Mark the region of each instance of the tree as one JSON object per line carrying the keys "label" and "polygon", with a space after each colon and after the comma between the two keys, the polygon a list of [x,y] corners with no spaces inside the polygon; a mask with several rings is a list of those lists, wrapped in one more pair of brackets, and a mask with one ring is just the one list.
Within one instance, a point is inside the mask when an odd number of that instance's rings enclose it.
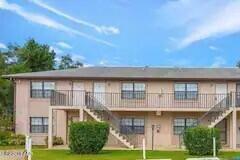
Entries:
{"label": "tree", "polygon": [[4,56],[1,54],[1,51],[0,53],[0,74],[1,76],[4,72],[6,65]]}
{"label": "tree", "polygon": [[76,68],[82,67],[83,65],[80,61],[76,61],[72,60],[72,58],[68,53],[67,55],[61,56],[61,61],[60,59],[59,67],[57,68],[61,69]]}
{"label": "tree", "polygon": [[236,67],[240,68],[240,61],[238,61],[236,65]]}
{"label": "tree", "polygon": [[16,55],[19,64],[22,64],[27,68],[34,72],[36,71],[40,71],[53,70],[55,65],[55,55],[56,55],[54,51],[50,51],[49,46],[44,44],[43,45],[38,43],[33,39],[29,39],[22,48],[18,48],[16,51]]}
{"label": "tree", "polygon": [[83,66],[82,62],[72,60],[71,55],[66,55],[61,57],[60,65],[56,67],[55,61],[56,55],[53,49],[52,51],[48,45],[39,43],[33,39],[29,39],[22,47],[16,44],[12,44],[8,45],[8,49],[5,51],[0,51],[0,117],[1,115],[1,111],[6,110],[13,110],[13,85],[11,81],[1,78],[1,75],[7,74],[11,74],[27,72],[45,71],[48,70],[58,69],[77,68]]}
{"label": "tree", "polygon": [[2,78],[1,76],[5,74],[11,74],[25,72],[43,71],[48,70],[53,70],[55,66],[55,52],[50,50],[48,45],[44,44],[37,43],[34,39],[30,39],[22,46],[20,46],[16,44],[12,44],[8,46],[8,50],[3,52],[0,51],[0,117],[4,118],[5,119],[4,117],[12,117],[13,106],[13,85],[11,81]]}

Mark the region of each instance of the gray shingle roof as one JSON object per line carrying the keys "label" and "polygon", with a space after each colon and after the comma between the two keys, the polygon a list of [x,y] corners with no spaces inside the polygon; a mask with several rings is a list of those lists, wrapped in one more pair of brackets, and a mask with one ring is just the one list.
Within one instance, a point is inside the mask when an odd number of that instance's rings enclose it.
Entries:
{"label": "gray shingle roof", "polygon": [[232,80],[230,79],[236,80],[240,79],[240,69],[236,68],[165,68],[143,67],[85,67],[83,68],[71,69],[65,70],[61,70],[47,71],[39,72],[25,73],[5,75],[4,77],[9,78],[32,78],[30,79],[37,78],[77,78],[88,79],[92,78],[107,79],[120,79],[118,78],[125,79],[225,79]]}

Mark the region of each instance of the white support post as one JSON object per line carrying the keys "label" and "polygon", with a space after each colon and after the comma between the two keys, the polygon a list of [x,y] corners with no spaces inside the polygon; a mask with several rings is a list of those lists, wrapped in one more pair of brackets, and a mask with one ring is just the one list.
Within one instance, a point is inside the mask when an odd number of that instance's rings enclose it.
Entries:
{"label": "white support post", "polygon": [[143,138],[143,160],[146,160],[146,149],[145,138]]}
{"label": "white support post", "polygon": [[237,142],[237,114],[235,106],[233,109],[232,116],[232,149],[234,149],[234,151],[237,147],[236,140]]}
{"label": "white support post", "polygon": [[32,141],[30,137],[28,136],[26,136],[25,143],[25,149],[27,154],[28,160],[32,160],[31,159],[32,155],[31,157],[32,153]]}
{"label": "white support post", "polygon": [[79,121],[82,122],[84,121],[84,112],[83,108],[80,108],[79,111]]}
{"label": "white support post", "polygon": [[213,137],[213,157],[216,157],[216,139],[217,138]]}
{"label": "white support post", "polygon": [[27,156],[28,154],[28,160],[31,160],[32,154],[32,140],[33,139],[29,138],[28,145],[28,151]]}
{"label": "white support post", "polygon": [[29,136],[27,134],[25,137],[25,148],[26,152],[28,148],[28,142]]}
{"label": "white support post", "polygon": [[52,148],[53,144],[52,143],[52,130],[53,132],[52,125],[52,120],[53,122],[52,118],[53,119],[52,115],[53,117],[53,112],[52,114],[53,110],[50,105],[49,109],[49,113],[48,122],[49,120],[48,125],[48,147],[49,149]]}

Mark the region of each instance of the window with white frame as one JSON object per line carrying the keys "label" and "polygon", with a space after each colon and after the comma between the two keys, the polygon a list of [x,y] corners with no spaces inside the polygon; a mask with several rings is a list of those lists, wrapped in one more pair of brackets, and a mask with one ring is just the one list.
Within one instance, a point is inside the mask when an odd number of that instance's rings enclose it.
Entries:
{"label": "window with white frame", "polygon": [[173,125],[173,129],[174,135],[176,135],[183,134],[186,129],[188,128],[197,126],[197,119],[191,118],[178,118],[174,119]]}
{"label": "window with white frame", "polygon": [[145,126],[144,118],[123,118],[121,119],[120,128],[120,132],[123,134],[144,134],[144,130]]}
{"label": "window with white frame", "polygon": [[122,83],[121,95],[122,99],[144,99],[145,97],[145,83],[133,83],[127,82],[129,83]]}
{"label": "window with white frame", "polygon": [[174,96],[176,100],[183,100],[181,99],[186,100],[184,99],[189,100],[197,99],[198,95],[198,87],[197,83],[175,83],[174,90]]}
{"label": "window with white frame", "polygon": [[31,83],[31,98],[50,98],[51,96],[52,89],[53,91],[55,88],[55,82],[39,81],[34,81],[32,82]]}
{"label": "window with white frame", "polygon": [[47,133],[48,131],[48,117],[31,117],[30,120],[30,132],[33,133]]}

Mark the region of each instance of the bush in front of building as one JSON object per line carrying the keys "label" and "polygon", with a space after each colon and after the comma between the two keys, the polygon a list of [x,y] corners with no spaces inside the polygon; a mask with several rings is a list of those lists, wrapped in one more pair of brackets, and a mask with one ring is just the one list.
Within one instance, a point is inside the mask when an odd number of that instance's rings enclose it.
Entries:
{"label": "bush in front of building", "polygon": [[25,136],[20,134],[15,134],[11,132],[7,131],[0,131],[0,146],[15,145],[24,145],[25,143]]}
{"label": "bush in front of building", "polygon": [[18,134],[12,134],[10,140],[9,141],[9,145],[25,145],[25,141],[26,139],[24,135]]}
{"label": "bush in front of building", "polygon": [[[62,137],[53,136],[53,145],[63,145],[64,143],[63,139],[62,138]],[[45,139],[45,144],[48,145],[48,135]]]}
{"label": "bush in front of building", "polygon": [[11,132],[5,131],[0,131],[0,146],[8,145],[9,140],[11,136]]}
{"label": "bush in front of building", "polygon": [[213,137],[217,138],[216,139],[216,153],[218,153],[218,152],[221,147],[220,137],[220,133],[218,129],[214,128],[210,128],[201,126],[197,126],[197,127],[187,129],[184,134],[184,143],[190,155],[212,155],[213,153]]}
{"label": "bush in front of building", "polygon": [[102,150],[103,146],[104,146],[108,139],[109,131],[109,127],[108,123],[102,122],[75,122],[70,125],[69,143],[69,147],[71,151],[71,152],[75,153],[80,154],[97,153]]}

